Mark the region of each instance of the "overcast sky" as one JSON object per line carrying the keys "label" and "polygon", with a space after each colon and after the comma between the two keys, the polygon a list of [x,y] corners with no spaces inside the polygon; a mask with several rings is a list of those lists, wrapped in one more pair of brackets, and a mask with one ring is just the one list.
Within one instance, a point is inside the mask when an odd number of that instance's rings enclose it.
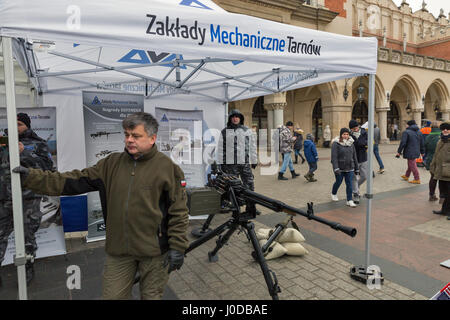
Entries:
{"label": "overcast sky", "polygon": [[[426,5],[427,3],[426,9],[431,13],[437,18],[439,16],[440,10],[442,7],[444,10],[444,14],[445,14],[447,18],[450,11],[450,0],[425,0]],[[414,12],[422,8],[422,4],[423,0],[406,0],[406,1],[412,9],[413,13]],[[393,0],[394,3],[399,7],[402,2],[402,0]]]}

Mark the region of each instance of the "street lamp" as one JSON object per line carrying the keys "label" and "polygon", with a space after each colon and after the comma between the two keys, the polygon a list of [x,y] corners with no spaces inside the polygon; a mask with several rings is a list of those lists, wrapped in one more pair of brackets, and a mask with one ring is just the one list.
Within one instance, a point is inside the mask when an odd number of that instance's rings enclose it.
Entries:
{"label": "street lamp", "polygon": [[348,79],[345,79],[345,85],[343,93],[344,100],[346,101],[348,97],[349,93],[347,87],[347,85]]}
{"label": "street lamp", "polygon": [[433,109],[436,114],[439,112],[440,112],[439,102],[438,104],[437,100],[434,105],[434,108]]}
{"label": "street lamp", "polygon": [[358,99],[361,102],[363,100],[364,96],[364,86],[362,84],[362,79],[360,79],[360,83],[357,89]]}
{"label": "street lamp", "polygon": [[407,101],[406,110],[407,114],[409,114],[413,111],[412,110],[409,103],[409,98]]}

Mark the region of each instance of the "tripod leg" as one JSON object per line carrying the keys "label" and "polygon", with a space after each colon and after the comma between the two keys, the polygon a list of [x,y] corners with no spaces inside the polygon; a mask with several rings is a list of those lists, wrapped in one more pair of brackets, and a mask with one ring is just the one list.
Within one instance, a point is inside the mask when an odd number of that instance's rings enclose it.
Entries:
{"label": "tripod leg", "polygon": [[216,247],[212,251],[208,253],[209,261],[212,262],[217,262],[218,260],[217,253],[228,241],[231,236],[235,231],[237,229],[238,225],[237,223],[231,223],[229,227],[229,229],[225,235],[219,237],[219,238],[216,242]]}
{"label": "tripod leg", "polygon": [[282,291],[279,288],[275,273],[268,269],[268,267],[255,233],[254,224],[249,222],[243,227],[245,227],[250,237],[256,256],[258,262],[262,271],[270,294],[273,300],[278,300],[278,293]]}
{"label": "tripod leg", "polygon": [[210,214],[205,222],[202,226],[201,228],[196,228],[192,230],[191,234],[197,237],[200,237],[212,230],[210,229],[209,228],[210,224],[214,216],[213,214]]}
{"label": "tripod leg", "polygon": [[218,235],[225,231],[226,229],[231,223],[230,221],[227,221],[215,229],[207,233],[198,239],[191,243],[189,247],[186,249],[185,254],[191,251],[197,247],[211,239],[217,235]]}

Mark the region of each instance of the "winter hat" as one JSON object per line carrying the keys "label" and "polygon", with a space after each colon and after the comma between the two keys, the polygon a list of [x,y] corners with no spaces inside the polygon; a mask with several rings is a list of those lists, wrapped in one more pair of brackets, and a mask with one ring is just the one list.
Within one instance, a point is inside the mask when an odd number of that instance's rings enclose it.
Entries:
{"label": "winter hat", "polygon": [[408,126],[415,125],[416,125],[416,124],[415,120],[409,120],[407,123]]}
{"label": "winter hat", "polygon": [[349,128],[351,129],[356,127],[360,125],[358,123],[357,121],[352,119],[353,120],[350,120],[349,124]]}
{"label": "winter hat", "polygon": [[444,122],[440,125],[439,129],[440,127],[440,130],[444,130],[445,129],[450,130],[450,122]]}
{"label": "winter hat", "polygon": [[287,121],[286,124],[286,126],[293,126],[293,122],[291,121]]}
{"label": "winter hat", "polygon": [[350,130],[346,128],[341,128],[339,137],[341,137],[343,133],[347,132],[348,133],[350,134]]}
{"label": "winter hat", "polygon": [[309,133],[306,135],[306,139],[309,140],[313,141],[314,140],[314,136],[310,133]]}
{"label": "winter hat", "polygon": [[29,117],[26,113],[18,113],[17,116],[17,120],[23,122],[29,129],[31,124],[31,119]]}

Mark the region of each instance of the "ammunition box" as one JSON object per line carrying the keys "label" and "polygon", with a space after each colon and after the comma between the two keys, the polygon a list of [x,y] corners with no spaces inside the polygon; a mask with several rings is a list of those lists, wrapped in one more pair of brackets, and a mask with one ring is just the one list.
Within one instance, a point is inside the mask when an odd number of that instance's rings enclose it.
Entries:
{"label": "ammunition box", "polygon": [[216,189],[207,187],[202,187],[198,188],[186,188],[187,196],[187,204],[190,216],[207,215],[220,213],[221,207],[221,195]]}

